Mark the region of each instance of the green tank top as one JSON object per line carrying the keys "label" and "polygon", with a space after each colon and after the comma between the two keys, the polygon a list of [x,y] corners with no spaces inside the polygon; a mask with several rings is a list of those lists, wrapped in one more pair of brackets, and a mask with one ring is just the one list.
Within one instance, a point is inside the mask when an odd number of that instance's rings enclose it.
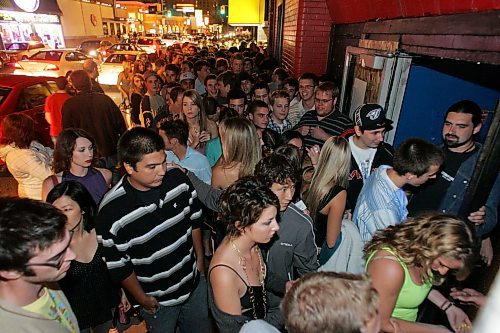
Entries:
{"label": "green tank top", "polygon": [[[433,286],[429,281],[420,285],[415,284],[411,278],[407,265],[402,260],[395,252],[394,250],[388,247],[383,247],[382,249],[392,254],[400,263],[404,271],[404,281],[393,310],[392,317],[408,321],[415,322],[417,317],[418,307],[425,299]],[[365,268],[367,268],[369,263],[377,251],[373,251],[368,257]]]}

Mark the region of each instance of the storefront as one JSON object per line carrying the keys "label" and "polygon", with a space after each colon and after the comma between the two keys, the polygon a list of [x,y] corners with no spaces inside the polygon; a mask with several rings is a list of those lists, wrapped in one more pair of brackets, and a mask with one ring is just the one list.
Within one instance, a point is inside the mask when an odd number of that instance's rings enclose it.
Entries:
{"label": "storefront", "polygon": [[40,39],[50,47],[64,47],[64,40],[60,18],[61,13],[56,0],[4,0],[0,2],[0,33],[3,43],[7,45],[14,42],[23,42]]}

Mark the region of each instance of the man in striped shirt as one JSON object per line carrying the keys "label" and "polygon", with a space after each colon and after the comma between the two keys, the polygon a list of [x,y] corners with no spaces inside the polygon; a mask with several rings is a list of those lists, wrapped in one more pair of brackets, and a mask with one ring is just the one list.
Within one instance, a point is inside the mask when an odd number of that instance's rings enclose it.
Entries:
{"label": "man in striped shirt", "polygon": [[304,137],[304,145],[309,148],[315,145],[322,146],[326,140],[332,136],[338,136],[342,134],[347,130],[353,128],[354,124],[352,120],[347,116],[334,109],[339,95],[339,89],[333,82],[324,82],[317,87],[315,94],[315,109],[305,113],[295,127]]}
{"label": "man in striped shirt", "polygon": [[97,234],[111,278],[122,285],[140,306],[140,310],[151,332],[175,332],[177,324],[182,332],[205,332],[208,326],[208,313],[206,279],[200,275],[203,270],[203,255],[200,226],[201,220],[201,209],[196,192],[187,177],[177,168],[166,172],[166,163],[163,139],[152,130],[136,127],[125,133],[120,139],[118,146],[119,160],[127,174],[103,197],[96,221]]}

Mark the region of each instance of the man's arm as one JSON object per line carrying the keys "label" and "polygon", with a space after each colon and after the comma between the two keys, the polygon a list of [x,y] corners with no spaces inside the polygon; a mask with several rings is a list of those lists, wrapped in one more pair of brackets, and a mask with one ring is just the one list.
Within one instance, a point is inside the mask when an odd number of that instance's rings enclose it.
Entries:
{"label": "man's arm", "polygon": [[142,288],[137,279],[135,272],[131,274],[121,282],[122,285],[134,298],[145,310],[149,311],[153,311],[157,309],[159,305],[158,301],[153,297],[145,294]]}
{"label": "man's arm", "polygon": [[188,172],[187,176],[193,185],[198,195],[199,200],[207,207],[212,210],[216,212],[218,211],[218,202],[219,198],[223,191],[219,189],[215,189],[201,180],[197,177],[192,172]]}

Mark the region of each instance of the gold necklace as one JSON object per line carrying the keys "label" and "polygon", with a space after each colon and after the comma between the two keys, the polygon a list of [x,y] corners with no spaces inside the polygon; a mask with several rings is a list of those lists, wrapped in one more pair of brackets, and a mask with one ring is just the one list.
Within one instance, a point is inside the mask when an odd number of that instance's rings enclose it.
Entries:
{"label": "gold necklace", "polygon": [[[248,282],[247,289],[249,293],[250,298],[250,302],[252,306],[252,313],[254,319],[261,319],[257,314],[256,297],[253,288],[250,284],[250,281],[248,276],[246,263],[246,259],[241,252],[232,239],[231,238],[230,242],[233,249],[236,253],[238,257],[238,263],[242,268],[244,272]],[[262,289],[262,300],[264,316],[265,317],[267,313],[267,294],[264,283],[266,272],[266,268],[263,262],[262,255],[259,249],[254,248],[258,255],[260,271],[259,277],[259,281],[261,285]]]}

